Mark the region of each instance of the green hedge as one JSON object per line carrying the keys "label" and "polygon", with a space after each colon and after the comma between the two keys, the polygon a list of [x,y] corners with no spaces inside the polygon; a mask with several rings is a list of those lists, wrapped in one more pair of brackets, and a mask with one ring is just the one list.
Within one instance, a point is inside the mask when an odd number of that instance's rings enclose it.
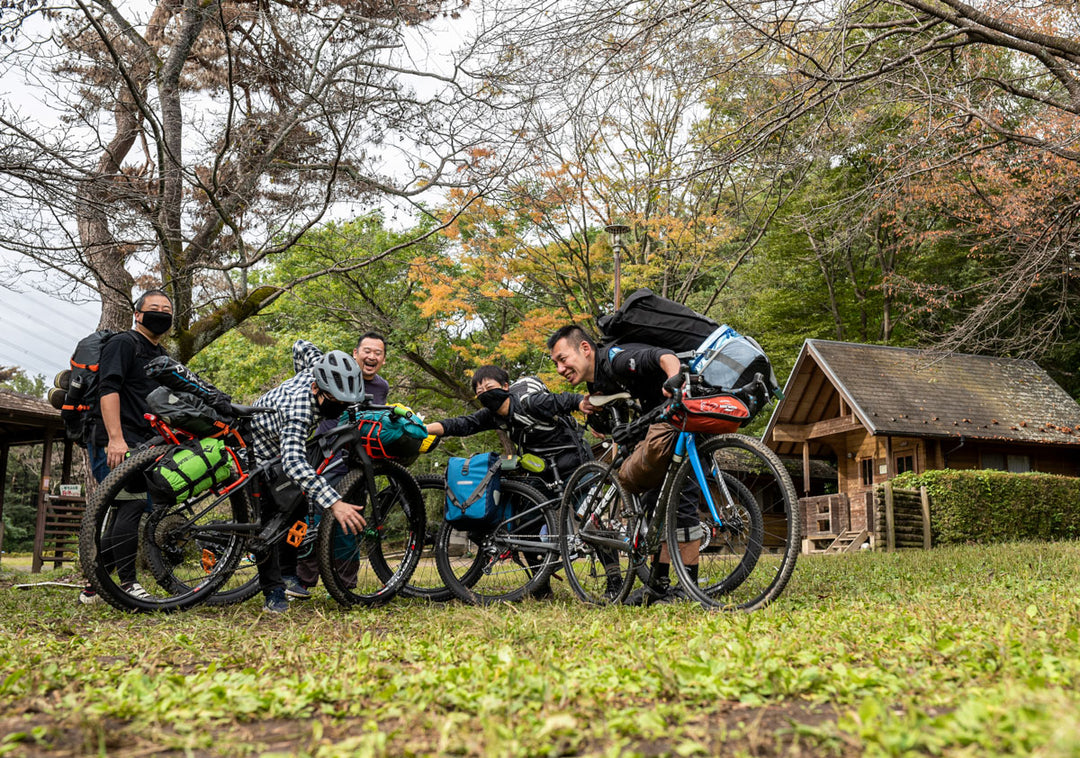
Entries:
{"label": "green hedge", "polygon": [[972,542],[989,543],[1023,540],[1055,540],[1080,538],[1080,479],[1039,473],[1018,474],[996,471],[938,470],[918,474],[906,473],[894,479],[894,486],[904,488],[927,487],[930,501],[932,536],[935,544],[951,544]]}

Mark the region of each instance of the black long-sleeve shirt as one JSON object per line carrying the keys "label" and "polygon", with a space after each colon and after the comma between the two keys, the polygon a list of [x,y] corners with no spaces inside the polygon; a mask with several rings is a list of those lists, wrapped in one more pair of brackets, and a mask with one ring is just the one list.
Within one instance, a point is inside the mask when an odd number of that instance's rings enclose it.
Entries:
{"label": "black long-sleeve shirt", "polygon": [[537,392],[521,398],[511,395],[508,416],[501,416],[484,408],[470,414],[441,420],[445,436],[463,437],[489,430],[505,430],[520,453],[533,453],[554,461],[562,474],[580,465],[582,442],[576,424],[562,420],[578,409],[582,396],[576,393]]}

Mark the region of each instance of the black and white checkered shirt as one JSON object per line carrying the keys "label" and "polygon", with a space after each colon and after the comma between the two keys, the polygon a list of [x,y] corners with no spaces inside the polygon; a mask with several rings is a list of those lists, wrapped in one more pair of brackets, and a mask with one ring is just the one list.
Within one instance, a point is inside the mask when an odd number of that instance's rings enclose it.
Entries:
{"label": "black and white checkered shirt", "polygon": [[293,346],[293,359],[296,375],[260,397],[253,405],[275,408],[274,412],[257,414],[253,421],[253,449],[257,460],[264,461],[272,458],[280,453],[285,474],[300,487],[310,502],[325,510],[342,498],[308,463],[306,457],[306,441],[321,418],[311,389],[314,378],[312,368],[323,353],[313,344],[305,340],[297,340]]}

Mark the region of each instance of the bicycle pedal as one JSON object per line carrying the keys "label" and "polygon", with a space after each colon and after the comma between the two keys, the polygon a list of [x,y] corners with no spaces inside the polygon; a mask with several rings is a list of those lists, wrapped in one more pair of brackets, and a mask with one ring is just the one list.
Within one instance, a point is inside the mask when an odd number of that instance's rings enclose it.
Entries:
{"label": "bicycle pedal", "polygon": [[294,547],[300,547],[308,529],[307,523],[302,520],[298,520],[289,530],[286,537],[286,543]]}

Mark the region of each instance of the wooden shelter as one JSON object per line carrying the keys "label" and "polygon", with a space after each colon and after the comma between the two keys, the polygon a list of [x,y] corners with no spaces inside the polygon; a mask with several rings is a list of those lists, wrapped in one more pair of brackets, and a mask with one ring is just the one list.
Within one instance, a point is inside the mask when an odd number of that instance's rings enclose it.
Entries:
{"label": "wooden shelter", "polygon": [[76,560],[77,534],[83,506],[83,497],[61,497],[52,494],[51,473],[55,442],[63,442],[62,482],[70,481],[75,446],[66,437],[59,411],[47,402],[31,396],[0,388],[0,548],[3,544],[3,509],[5,492],[8,481],[8,461],[11,448],[20,445],[43,445],[41,473],[37,495],[37,514],[32,571],[39,572],[44,562],[51,562],[57,567]]}
{"label": "wooden shelter", "polygon": [[827,460],[838,470],[835,494],[815,493],[806,474],[795,481],[802,494],[803,525],[809,551],[847,540],[841,547],[859,547],[873,526],[873,488],[903,472],[942,469],[997,469],[1017,472],[1036,471],[1080,477],[1080,406],[1033,361],[819,340],[806,340],[785,388],[785,396],[773,411],[763,440],[782,457],[801,457],[803,473],[811,470],[810,461]]}

